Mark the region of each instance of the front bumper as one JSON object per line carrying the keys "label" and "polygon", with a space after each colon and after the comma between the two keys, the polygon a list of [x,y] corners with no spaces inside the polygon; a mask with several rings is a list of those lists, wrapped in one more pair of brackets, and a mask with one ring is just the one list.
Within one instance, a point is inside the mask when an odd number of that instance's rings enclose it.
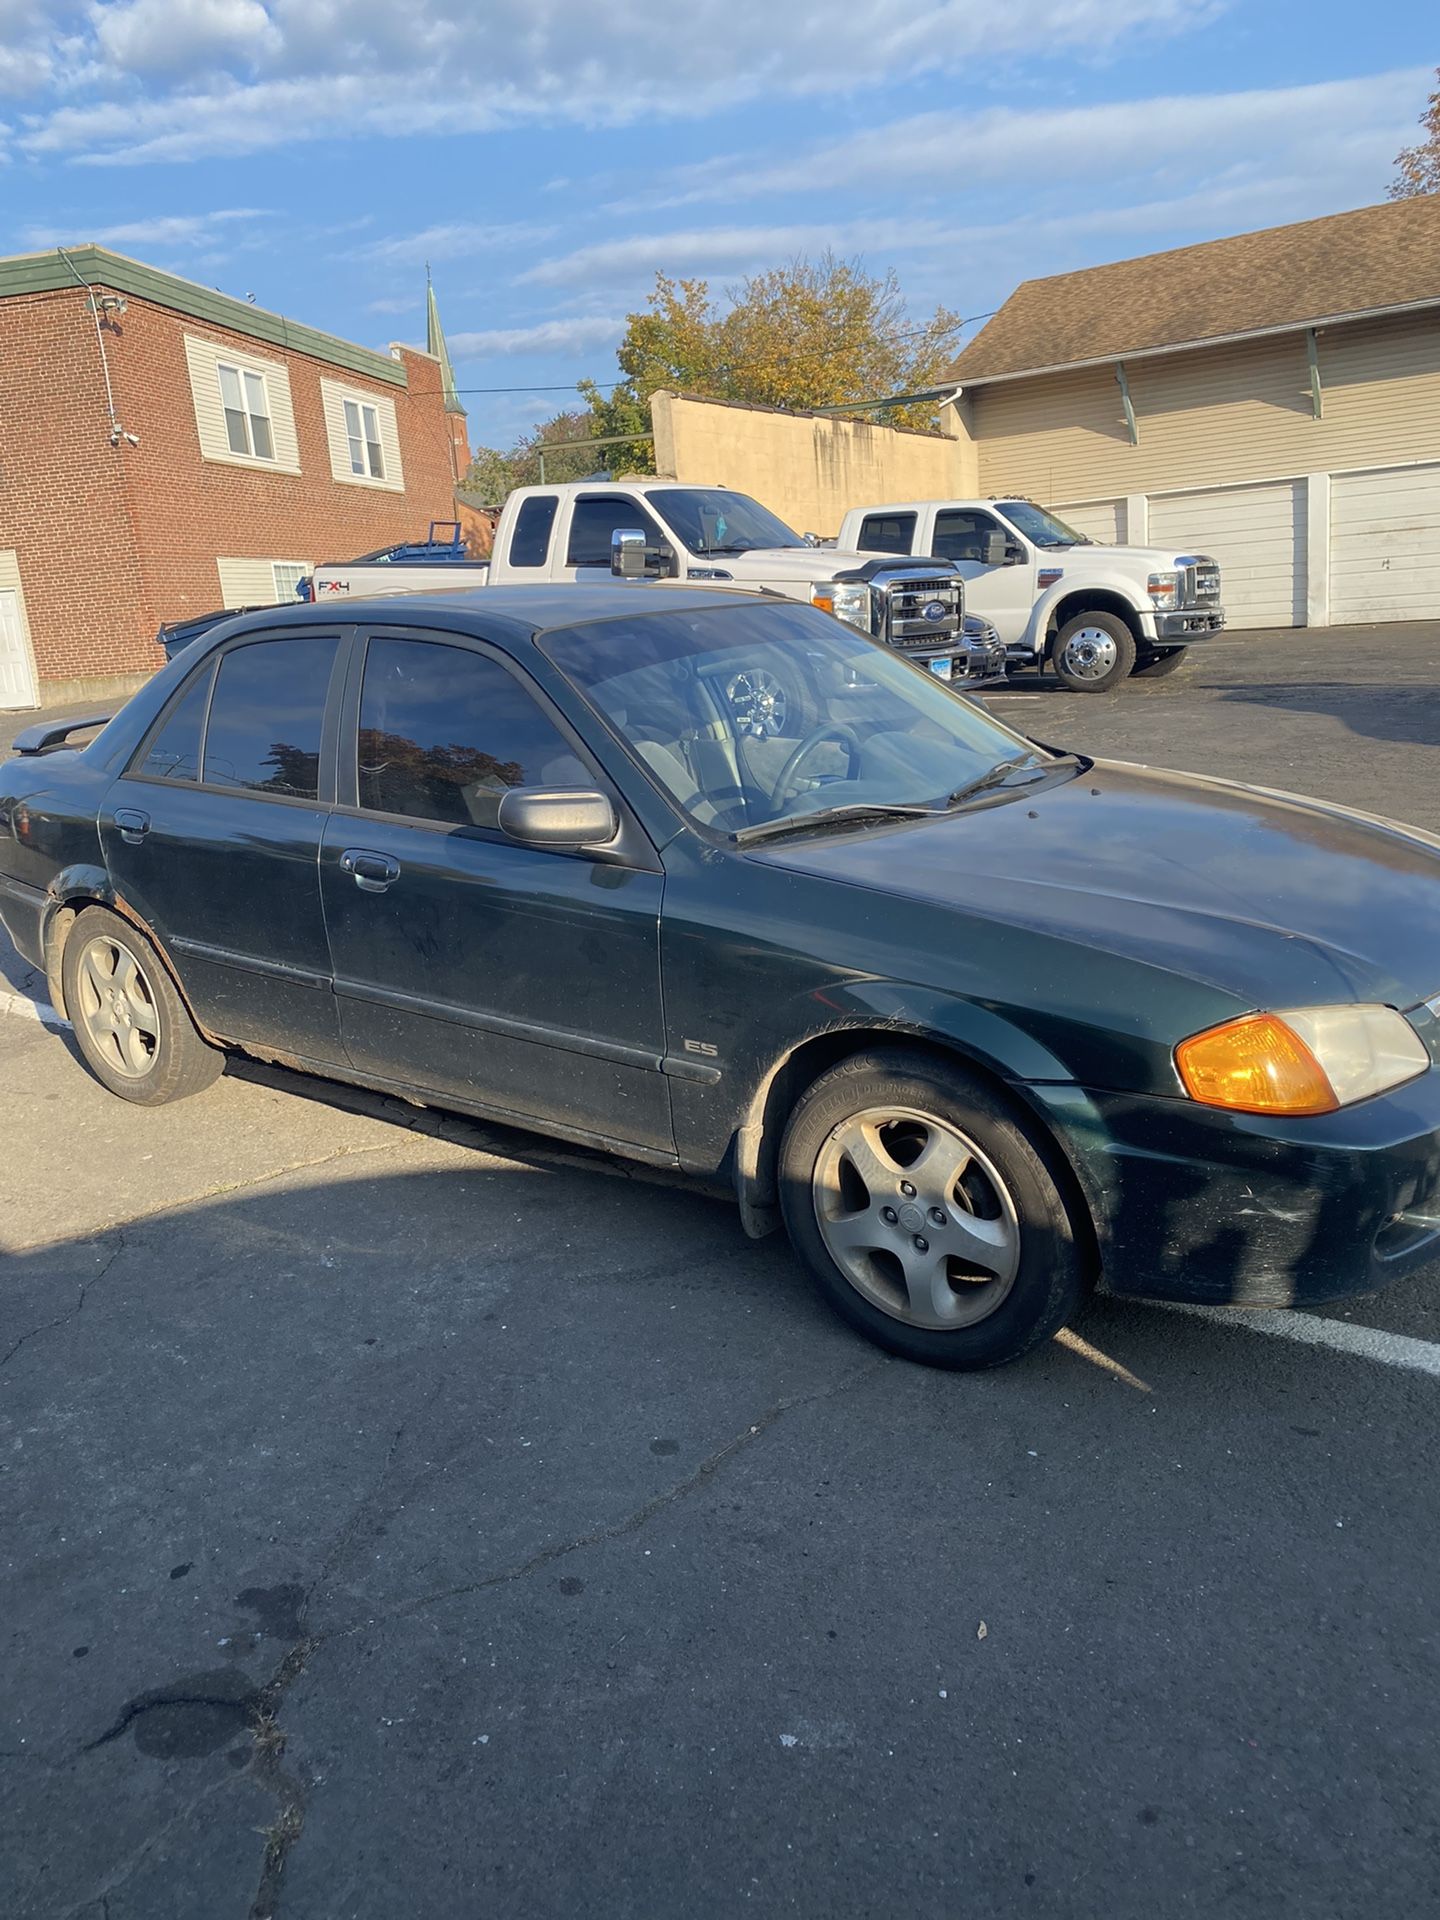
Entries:
{"label": "front bumper", "polygon": [[1222,607],[1202,607],[1155,613],[1153,617],[1157,640],[1166,641],[1192,641],[1222,630],[1225,625],[1225,613]]}
{"label": "front bumper", "polygon": [[1187,1101],[1056,1088],[1030,1088],[1069,1153],[1092,1208],[1107,1291],[1128,1297],[1263,1307],[1305,1306],[1379,1289],[1440,1256],[1440,1068],[1439,1064],[1407,1086],[1334,1115],[1287,1121],[1222,1113]]}

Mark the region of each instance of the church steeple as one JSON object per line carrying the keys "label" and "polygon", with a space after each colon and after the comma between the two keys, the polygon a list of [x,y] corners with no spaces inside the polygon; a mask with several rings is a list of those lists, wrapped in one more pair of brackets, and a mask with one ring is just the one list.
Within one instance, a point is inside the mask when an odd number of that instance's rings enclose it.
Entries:
{"label": "church steeple", "polygon": [[426,270],[427,351],[437,359],[440,365],[444,408],[447,412],[461,414],[465,411],[458,395],[451,363],[440,319],[428,262]]}

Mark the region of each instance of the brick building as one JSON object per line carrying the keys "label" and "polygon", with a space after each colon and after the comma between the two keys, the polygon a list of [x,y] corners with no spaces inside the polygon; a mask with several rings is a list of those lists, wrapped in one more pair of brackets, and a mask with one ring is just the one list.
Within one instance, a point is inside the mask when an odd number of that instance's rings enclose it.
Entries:
{"label": "brick building", "polygon": [[162,659],[153,637],[159,623],[216,608],[291,600],[296,578],[314,565],[424,534],[428,520],[453,517],[453,489],[469,463],[465,423],[431,295],[427,352],[396,345],[386,354],[364,348],[94,246],[0,259],[0,707],[27,706],[154,670]]}

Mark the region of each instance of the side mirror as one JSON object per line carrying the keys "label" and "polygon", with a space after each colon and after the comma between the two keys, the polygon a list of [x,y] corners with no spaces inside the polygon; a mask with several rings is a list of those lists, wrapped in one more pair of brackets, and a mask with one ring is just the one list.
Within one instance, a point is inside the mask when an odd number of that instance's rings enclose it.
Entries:
{"label": "side mirror", "polygon": [[514,840],[535,847],[570,850],[610,843],[619,831],[618,817],[609,798],[595,790],[568,788],[514,787],[502,794],[497,814],[499,828]]}
{"label": "side mirror", "polygon": [[611,571],[615,576],[626,579],[639,579],[668,577],[676,571],[674,554],[663,544],[651,545],[641,529],[616,529],[611,536]]}
{"label": "side mirror", "polygon": [[995,530],[984,534],[981,545],[981,563],[988,567],[1004,566],[1008,563],[1011,547],[1004,532]]}

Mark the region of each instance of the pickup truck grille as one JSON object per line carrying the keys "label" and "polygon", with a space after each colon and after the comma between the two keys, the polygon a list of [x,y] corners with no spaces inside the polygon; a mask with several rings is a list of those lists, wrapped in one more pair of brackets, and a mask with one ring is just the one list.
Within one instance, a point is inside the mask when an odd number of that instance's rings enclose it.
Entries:
{"label": "pickup truck grille", "polygon": [[[883,623],[879,638],[897,649],[935,647],[957,642],[963,614],[963,581],[957,574],[928,577],[903,576],[883,586]],[[931,610],[938,606],[942,611],[938,619]]]}
{"label": "pickup truck grille", "polygon": [[1213,559],[1197,557],[1185,568],[1186,576],[1185,605],[1190,606],[1219,605],[1221,598],[1221,580],[1219,567]]}

